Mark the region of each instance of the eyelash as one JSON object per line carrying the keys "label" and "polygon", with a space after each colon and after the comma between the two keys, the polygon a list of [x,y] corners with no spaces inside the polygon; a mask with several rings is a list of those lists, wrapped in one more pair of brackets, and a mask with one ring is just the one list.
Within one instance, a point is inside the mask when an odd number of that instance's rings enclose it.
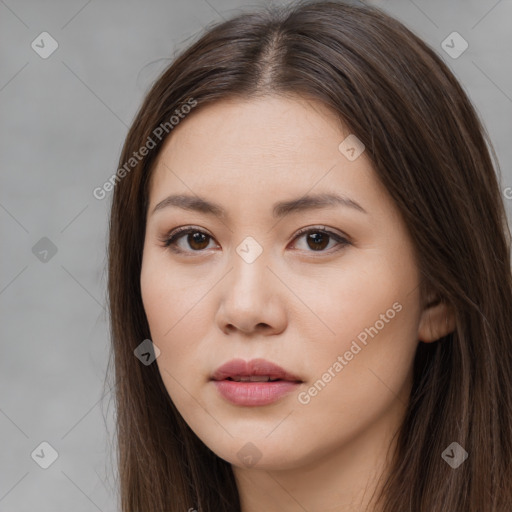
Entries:
{"label": "eyelash", "polygon": [[[206,235],[210,240],[214,238],[207,233],[200,229],[188,226],[190,227],[181,227],[174,230],[160,240],[165,248],[167,248],[178,254],[186,254],[188,257],[193,255],[189,253],[203,253],[207,249],[186,251],[181,249],[176,246],[176,242],[185,235],[192,233],[200,233]],[[323,250],[315,251],[311,250],[305,252],[318,253],[326,253],[328,254],[339,251],[352,243],[346,238],[325,228],[307,227],[298,231],[293,240],[294,241],[306,234],[313,233],[319,233],[324,234],[333,239],[341,246],[336,249],[327,251]]]}

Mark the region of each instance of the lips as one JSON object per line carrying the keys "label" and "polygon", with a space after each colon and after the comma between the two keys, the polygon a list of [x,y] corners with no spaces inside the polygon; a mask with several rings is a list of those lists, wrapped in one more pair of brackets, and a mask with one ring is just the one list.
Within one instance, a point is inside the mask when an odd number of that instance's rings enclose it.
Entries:
{"label": "lips", "polygon": [[303,382],[300,378],[285,370],[281,367],[271,362],[264,359],[254,359],[247,362],[241,359],[234,359],[224,364],[217,369],[212,376],[212,380],[219,381],[226,380],[248,382],[254,382],[277,381],[275,380],[294,382]]}
{"label": "lips", "polygon": [[211,379],[220,396],[232,404],[239,406],[265,406],[273,403],[295,391],[303,381],[299,378],[275,364],[263,359],[254,359],[248,362],[241,359],[234,359],[224,364],[215,371]]}

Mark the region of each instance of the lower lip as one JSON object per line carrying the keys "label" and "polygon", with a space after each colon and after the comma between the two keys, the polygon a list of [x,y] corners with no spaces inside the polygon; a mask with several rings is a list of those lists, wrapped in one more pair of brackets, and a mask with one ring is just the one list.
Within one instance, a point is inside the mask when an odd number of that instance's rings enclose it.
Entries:
{"label": "lower lip", "polygon": [[290,381],[256,382],[242,382],[226,380],[220,381],[213,381],[220,394],[227,400],[235,405],[248,406],[261,406],[273,403],[285,395],[297,389],[299,383]]}

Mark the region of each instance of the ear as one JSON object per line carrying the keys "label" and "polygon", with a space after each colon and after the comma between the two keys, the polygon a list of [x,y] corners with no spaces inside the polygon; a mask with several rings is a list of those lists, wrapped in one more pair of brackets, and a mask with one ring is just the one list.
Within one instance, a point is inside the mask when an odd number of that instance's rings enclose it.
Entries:
{"label": "ear", "polygon": [[455,315],[452,307],[438,298],[425,306],[421,314],[418,332],[418,340],[428,343],[436,341],[454,331],[456,327]]}

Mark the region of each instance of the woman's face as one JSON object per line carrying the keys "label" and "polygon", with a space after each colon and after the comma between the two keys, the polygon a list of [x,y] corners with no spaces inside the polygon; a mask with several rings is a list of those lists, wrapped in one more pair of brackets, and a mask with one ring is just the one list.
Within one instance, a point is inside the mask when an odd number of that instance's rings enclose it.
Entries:
{"label": "woman's face", "polygon": [[[267,97],[248,101],[235,100],[219,102],[194,112],[177,126],[161,151],[152,177],[141,276],[142,297],[154,344],[161,350],[156,362],[170,397],[189,426],[214,453],[236,466],[282,469],[309,464],[329,454],[371,451],[394,432],[402,417],[412,382],[412,365],[422,323],[417,262],[406,228],[385,188],[379,182],[366,155],[353,136],[340,145],[350,133],[342,131],[336,118],[320,104],[300,100]],[[212,380],[217,368],[234,359],[249,361],[261,358],[282,368],[290,375],[280,375],[260,362],[250,368],[283,380],[273,382],[236,382],[245,372],[243,366],[232,366]],[[176,228],[191,228],[190,233],[181,233],[168,248],[165,242]],[[342,198],[323,202],[327,194]]]}

